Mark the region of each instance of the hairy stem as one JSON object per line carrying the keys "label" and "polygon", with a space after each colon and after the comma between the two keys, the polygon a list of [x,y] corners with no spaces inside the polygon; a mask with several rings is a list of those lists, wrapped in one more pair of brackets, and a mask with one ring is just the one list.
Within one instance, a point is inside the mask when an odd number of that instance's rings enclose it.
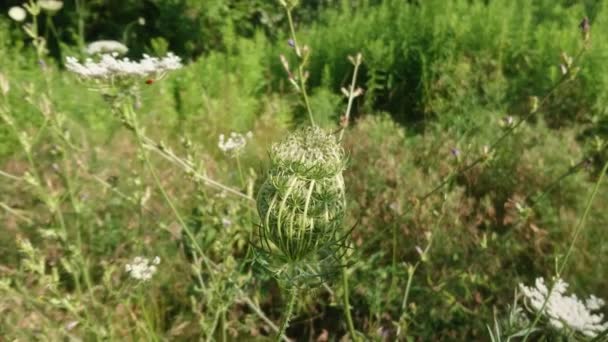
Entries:
{"label": "hairy stem", "polygon": [[277,335],[275,341],[280,342],[287,328],[292,315],[296,300],[297,296],[297,289],[293,288],[289,290],[289,298],[287,306],[282,318],[280,327]]}
{"label": "hairy stem", "polygon": [[356,342],[359,340],[355,330],[352,318],[351,313],[349,298],[349,287],[348,276],[346,267],[342,267],[342,274],[343,292],[344,290],[343,299],[344,313],[345,313],[348,329],[352,339]]}

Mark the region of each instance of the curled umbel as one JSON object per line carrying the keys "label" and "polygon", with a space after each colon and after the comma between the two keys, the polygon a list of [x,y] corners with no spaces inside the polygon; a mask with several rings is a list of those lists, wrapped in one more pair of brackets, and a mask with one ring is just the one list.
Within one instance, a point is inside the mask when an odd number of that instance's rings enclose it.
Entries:
{"label": "curled umbel", "polygon": [[297,262],[334,244],[339,238],[345,213],[345,195],[343,173],[345,166],[345,156],[344,151],[334,136],[317,127],[313,126],[294,132],[283,141],[272,146],[270,153],[271,165],[267,178],[258,192],[257,207],[261,221],[260,236],[263,247],[272,254],[279,253],[289,261]]}

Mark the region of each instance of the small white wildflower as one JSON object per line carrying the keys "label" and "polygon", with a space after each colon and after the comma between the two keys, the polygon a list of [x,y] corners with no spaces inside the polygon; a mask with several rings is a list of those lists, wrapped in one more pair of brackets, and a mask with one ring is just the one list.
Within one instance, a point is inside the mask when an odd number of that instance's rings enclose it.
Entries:
{"label": "small white wildflower", "polygon": [[111,40],[101,40],[90,43],[87,47],[86,52],[91,55],[106,53],[110,53],[115,52],[121,54],[125,54],[128,50],[127,46],[117,41]]}
{"label": "small white wildflower", "polygon": [[249,132],[244,135],[239,133],[232,132],[227,140],[224,134],[220,134],[219,137],[218,146],[223,152],[228,153],[236,154],[245,147],[247,143],[247,139],[251,139],[253,135],[252,132]]}
{"label": "small white wildflower", "polygon": [[21,22],[24,21],[27,15],[26,10],[19,6],[14,6],[9,9],[8,14],[10,18],[17,22]]}
{"label": "small white wildflower", "polygon": [[145,18],[141,17],[139,17],[138,20],[138,24],[141,26],[145,26],[146,22]]}
{"label": "small white wildflower", "polygon": [[592,313],[592,311],[596,311],[604,305],[604,301],[592,295],[585,303],[578,299],[576,295],[566,295],[565,293],[568,287],[567,283],[561,279],[557,279],[550,294],[543,278],[536,278],[535,287],[529,287],[519,284],[520,289],[526,298],[527,302],[535,312],[540,311],[546,301],[542,314],[548,319],[550,325],[559,330],[566,328],[572,331],[578,332],[590,337],[594,337],[608,328],[608,321],[605,322],[602,314],[598,313]]}
{"label": "small white wildflower", "polygon": [[152,57],[144,54],[144,58],[139,61],[132,61],[127,58],[117,59],[117,53],[111,54],[102,54],[98,63],[90,59],[86,59],[84,63],[80,63],[75,57],[66,57],[66,68],[70,71],[75,73],[85,78],[100,79],[121,78],[126,79],[136,77],[159,77],[170,71],[179,69],[183,66],[179,57],[171,53],[162,58]]}
{"label": "small white wildflower", "polygon": [[60,10],[63,6],[63,1],[53,0],[39,0],[38,3],[41,9],[53,14]]}
{"label": "small white wildflower", "polygon": [[222,218],[222,225],[223,225],[225,229],[226,228],[230,227],[232,225],[232,221],[230,219],[226,218]]}
{"label": "small white wildflower", "polygon": [[157,265],[160,264],[160,259],[157,255],[154,259],[150,260],[141,256],[137,256],[130,263],[125,266],[126,271],[130,274],[131,277],[137,280],[146,281],[152,278],[152,277],[157,270]]}

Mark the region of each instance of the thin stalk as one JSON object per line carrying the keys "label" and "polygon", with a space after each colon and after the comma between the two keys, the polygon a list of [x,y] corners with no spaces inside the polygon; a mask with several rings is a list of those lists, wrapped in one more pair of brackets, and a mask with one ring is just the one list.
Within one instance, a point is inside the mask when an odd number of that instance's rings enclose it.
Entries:
{"label": "thin stalk", "polygon": [[244,178],[240,161],[240,158],[238,152],[235,157],[238,171],[240,180],[243,188],[246,188],[246,184]]}
{"label": "thin stalk", "polygon": [[220,334],[221,334],[220,338],[221,342],[225,342],[227,341],[226,328],[226,310],[223,310],[220,317]]}
{"label": "thin stalk", "polygon": [[[279,327],[262,312],[258,305],[253,302],[249,297],[245,296],[244,295],[242,299],[247,305],[247,306],[255,312],[272,330],[278,333],[279,331]],[[281,336],[282,334],[282,340],[285,342],[290,342],[290,341],[284,334],[280,333]],[[243,291],[239,289],[240,292],[243,293]]]}
{"label": "thin stalk", "polygon": [[358,71],[361,63],[360,54],[358,54],[356,58],[354,66],[354,70],[349,91],[349,95],[347,107],[345,114],[345,119],[344,126],[340,132],[339,141],[341,141],[343,137],[345,131],[349,124],[352,106],[354,100],[357,96],[355,89]]}
{"label": "thin stalk", "polygon": [[229,187],[205,176],[199,172],[189,163],[177,156],[172,152],[168,150],[160,148],[156,142],[141,133],[141,139],[143,140],[145,148],[156,152],[167,160],[181,167],[185,171],[197,179],[211,186],[231,194],[247,200],[251,202],[255,202],[255,199],[239,191]]}
{"label": "thin stalk", "polygon": [[[298,67],[298,80],[300,84],[300,90],[302,94],[305,104],[311,125],[315,126],[312,110],[310,105],[306,88],[306,84],[304,76],[304,63],[300,63]],[[292,8],[286,7],[286,11],[288,19],[291,34],[297,54],[299,58],[306,57],[300,55],[301,51],[297,42],[297,39],[291,11]]]}
{"label": "thin stalk", "polygon": [[561,266],[558,270],[557,276],[561,275],[567,265],[568,260],[573,250],[575,244],[582,230],[583,230],[586,219],[590,211],[593,202],[599,190],[601,184],[608,169],[608,160],[604,165],[600,173],[599,177],[589,198],[583,214],[576,227],[575,232],[573,236],[572,241],[564,258]]}
{"label": "thin stalk", "polygon": [[[592,192],[589,197],[582,216],[577,225],[571,242],[563,261],[557,271],[557,277],[560,277],[566,266],[575,244],[584,226],[584,224],[589,213],[593,202],[599,190],[599,188],[608,169],[608,160],[604,165]],[[525,336],[523,340],[525,342],[538,323],[551,295],[555,285],[554,281],[539,311],[538,310],[532,323],[528,328]]]}
{"label": "thin stalk", "polygon": [[286,310],[283,316],[279,330],[277,335],[275,341],[280,342],[287,328],[292,315],[296,300],[297,296],[297,290],[293,288],[289,292],[289,300],[287,305]]}
{"label": "thin stalk", "polygon": [[24,221],[29,224],[31,224],[33,221],[24,214],[21,214],[20,211],[12,208],[6,204],[2,202],[0,202],[0,208],[2,208],[6,210],[7,212]]}
{"label": "thin stalk", "polygon": [[349,331],[349,333],[354,341],[359,341],[359,339],[354,326],[351,314],[350,304],[349,297],[349,287],[348,276],[346,267],[342,267],[342,276],[343,290],[344,292],[343,297],[343,301],[344,311]]}
{"label": "thin stalk", "polygon": [[401,307],[402,312],[405,313],[409,296],[413,279],[413,277],[420,263],[419,261],[413,266],[409,266],[408,269],[408,278],[402,302]]}
{"label": "thin stalk", "polygon": [[391,282],[389,290],[389,296],[392,296],[393,291],[396,285],[397,277],[396,272],[397,274],[397,239],[398,225],[395,223],[393,223],[392,240],[392,273]]}
{"label": "thin stalk", "polygon": [[83,4],[80,2],[83,0],[75,0],[76,14],[77,12],[78,20],[77,19],[78,27],[78,35],[77,40],[79,47],[81,51],[84,51],[85,47],[85,43],[84,30],[85,32],[84,23],[84,11]]}

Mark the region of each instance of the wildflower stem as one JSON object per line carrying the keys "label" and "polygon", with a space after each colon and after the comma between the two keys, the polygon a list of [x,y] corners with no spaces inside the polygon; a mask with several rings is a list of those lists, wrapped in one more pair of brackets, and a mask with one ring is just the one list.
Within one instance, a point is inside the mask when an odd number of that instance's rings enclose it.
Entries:
{"label": "wildflower stem", "polygon": [[[252,301],[249,297],[243,295],[242,299],[249,307],[251,309],[273,330],[281,335],[282,339],[284,342],[288,342],[290,341],[283,333],[279,332],[279,327],[263,313],[257,304]],[[242,294],[243,291],[239,289],[239,290]]]}
{"label": "wildflower stem", "polygon": [[77,42],[81,51],[84,51],[85,47],[85,42],[84,31],[85,33],[84,22],[85,10],[83,6],[82,0],[75,0],[76,14],[77,12],[78,21],[77,19],[78,27],[78,33]]}
{"label": "wildflower stem", "polygon": [[167,160],[175,164],[194,177],[199,180],[210,186],[247,200],[251,202],[255,201],[253,198],[239,191],[229,187],[205,176],[199,172],[189,163],[176,155],[171,151],[159,148],[159,144],[146,136],[142,132],[141,139],[143,140],[145,148],[156,152]]}
{"label": "wildflower stem", "polygon": [[351,313],[349,298],[349,288],[348,275],[347,271],[346,266],[342,268],[342,274],[343,292],[344,290],[343,297],[343,301],[344,311],[349,331],[351,337],[355,342],[359,340],[355,330],[352,318]]}
{"label": "wildflower stem", "polygon": [[403,298],[401,306],[402,314],[405,314],[405,311],[407,307],[407,302],[408,300],[412,282],[413,281],[413,277],[421,261],[417,261],[413,266],[409,265],[408,268],[407,273],[408,271],[408,277],[406,287]]}
{"label": "wildflower stem", "polygon": [[246,183],[244,178],[241,165],[240,158],[239,154],[237,153],[235,157],[238,171],[241,184],[244,189],[246,187]]}
{"label": "wildflower stem", "polygon": [[344,118],[344,124],[340,132],[339,140],[340,142],[343,138],[344,133],[349,124],[353,101],[358,95],[355,90],[356,82],[359,68],[361,64],[361,54],[356,54],[353,75],[349,91],[349,95],[347,107]]}
{"label": "wildflower stem", "polygon": [[567,265],[568,260],[573,250],[575,244],[582,230],[583,230],[586,219],[590,211],[593,202],[605,175],[608,169],[608,160],[604,165],[601,171],[597,181],[591,194],[588,200],[582,216],[577,225],[570,245],[564,258],[562,264],[558,270],[557,276],[560,277],[562,273]]}
{"label": "wildflower stem", "polygon": [[[316,125],[313,117],[312,110],[310,105],[306,88],[306,81],[304,75],[304,63],[300,63],[298,67],[298,80],[300,85],[300,89],[307,111],[312,126]],[[288,19],[291,34],[298,57],[306,59],[306,56],[300,56],[300,49],[297,40],[291,11],[293,10],[289,7],[286,7],[286,12]]]}
{"label": "wildflower stem", "polygon": [[281,341],[282,337],[285,332],[291,318],[295,304],[297,296],[297,289],[293,286],[289,291],[289,297],[287,306],[283,316],[279,330],[276,338],[276,342]]}

